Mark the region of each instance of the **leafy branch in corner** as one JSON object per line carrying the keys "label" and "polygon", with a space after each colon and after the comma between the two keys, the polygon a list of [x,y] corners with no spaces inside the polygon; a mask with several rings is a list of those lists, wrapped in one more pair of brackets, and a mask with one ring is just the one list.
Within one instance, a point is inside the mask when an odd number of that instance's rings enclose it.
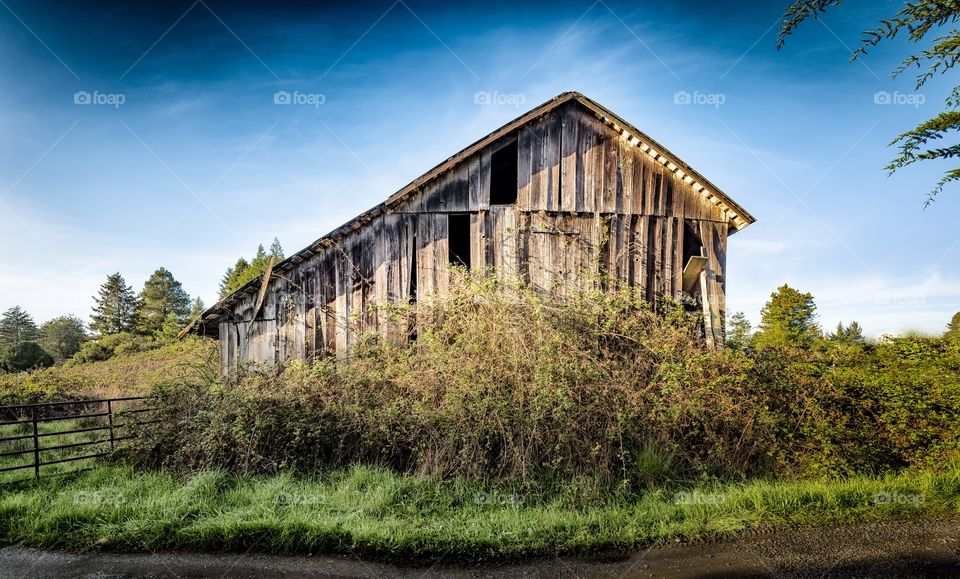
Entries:
{"label": "leafy branch in corner", "polygon": [[[956,23],[960,17],[960,0],[923,1],[923,0],[906,1],[904,7],[890,18],[882,18],[876,28],[864,32],[860,45],[851,56],[851,61],[867,54],[868,50],[884,40],[892,40],[903,32],[912,43],[920,43],[933,30]],[[955,86],[946,100],[946,110],[893,139],[889,145],[898,147],[900,153],[884,168],[891,174],[897,170],[921,161],[938,159],[945,160],[960,156],[960,145],[936,146],[936,142],[960,130],[960,86]],[[933,77],[945,74],[960,62],[960,30],[953,29],[933,38],[932,46],[907,56],[891,74],[895,78],[910,69],[919,69],[914,87],[918,90]],[[844,0],[798,0],[786,8],[777,40],[777,50],[782,49],[788,37],[805,21],[811,18],[818,19],[829,8],[841,4]],[[926,198],[925,207],[930,205],[947,184],[960,180],[960,167],[947,171]]]}

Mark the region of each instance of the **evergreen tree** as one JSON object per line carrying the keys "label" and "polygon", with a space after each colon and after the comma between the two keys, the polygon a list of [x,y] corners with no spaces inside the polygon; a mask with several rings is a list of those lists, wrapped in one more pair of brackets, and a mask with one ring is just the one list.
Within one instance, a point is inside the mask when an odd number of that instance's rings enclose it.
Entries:
{"label": "evergreen tree", "polygon": [[145,283],[142,291],[139,296],[139,304],[137,326],[139,332],[146,335],[152,335],[159,331],[167,320],[168,316],[172,315],[176,323],[183,325],[187,322],[191,306],[190,297],[170,271],[162,267],[152,274]]}
{"label": "evergreen tree", "polygon": [[189,315],[189,320],[195,320],[199,318],[206,309],[206,307],[203,301],[199,296],[193,302],[191,307],[191,311]]}
{"label": "evergreen tree", "polygon": [[950,323],[947,325],[947,330],[944,335],[944,338],[951,339],[960,339],[960,312],[957,312],[952,318]]}
{"label": "evergreen tree", "polygon": [[264,248],[262,244],[258,246],[256,254],[249,262],[241,257],[233,267],[228,268],[221,280],[220,287],[220,299],[236,291],[252,280],[256,279],[264,273],[271,257],[277,262],[284,259],[283,251],[278,239],[275,238],[268,253]]}
{"label": "evergreen tree", "polygon": [[29,341],[35,341],[37,338],[37,327],[30,314],[18,306],[14,306],[4,312],[0,320],[0,352],[13,347],[22,342]]}
{"label": "evergreen tree", "polygon": [[752,330],[752,326],[746,317],[743,312],[736,312],[731,318],[727,325],[727,346],[734,349],[742,349],[748,346],[750,342]]}
{"label": "evergreen tree", "polygon": [[275,237],[271,245],[270,250],[270,256],[274,257],[276,261],[280,261],[284,259],[284,253],[278,238]]}
{"label": "evergreen tree", "polygon": [[128,286],[119,272],[108,276],[107,280],[100,288],[98,297],[93,298],[95,302],[90,327],[95,332],[101,337],[121,332],[131,332],[136,328],[138,301],[132,288]]}
{"label": "evergreen tree", "polygon": [[816,307],[813,297],[810,293],[802,293],[784,284],[771,294],[771,298],[761,311],[761,323],[758,331],[753,338],[753,345],[760,348],[771,346],[796,345],[807,345],[820,336],[820,329],[816,321]]}
{"label": "evergreen tree", "polygon": [[221,299],[232,293],[242,285],[239,281],[244,276],[246,271],[250,268],[249,262],[241,256],[233,267],[228,268],[221,281],[220,288],[220,297]]}
{"label": "evergreen tree", "polygon": [[264,271],[269,257],[262,244],[260,244],[254,257],[250,263],[250,269]]}
{"label": "evergreen tree", "polygon": [[82,346],[86,338],[84,323],[77,316],[68,315],[55,318],[42,324],[39,330],[39,343],[42,348],[52,355],[55,361],[62,362],[73,356]]}
{"label": "evergreen tree", "polygon": [[183,327],[183,325],[176,315],[172,312],[168,314],[161,326],[153,335],[159,341],[163,343],[170,343],[175,342],[178,338],[179,333]]}
{"label": "evergreen tree", "polygon": [[829,334],[828,339],[832,341],[848,344],[858,344],[862,345],[866,343],[862,330],[858,322],[854,321],[845,327],[841,320],[838,324],[836,329],[833,333]]}

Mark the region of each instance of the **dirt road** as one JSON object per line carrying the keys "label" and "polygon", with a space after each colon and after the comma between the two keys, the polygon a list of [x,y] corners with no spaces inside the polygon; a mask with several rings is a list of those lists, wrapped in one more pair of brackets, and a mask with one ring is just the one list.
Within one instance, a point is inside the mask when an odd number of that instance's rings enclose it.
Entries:
{"label": "dirt road", "polygon": [[507,563],[452,566],[441,561],[433,565],[407,566],[355,560],[345,557],[291,557],[225,554],[212,555],[171,553],[138,555],[96,554],[74,554],[15,548],[0,548],[0,578],[41,577],[73,578],[182,577],[292,578],[309,577],[665,577],[669,578],[740,577],[960,577],[960,517],[862,524],[838,528],[785,530],[703,545],[659,546],[627,556],[601,560],[578,557],[566,557]]}

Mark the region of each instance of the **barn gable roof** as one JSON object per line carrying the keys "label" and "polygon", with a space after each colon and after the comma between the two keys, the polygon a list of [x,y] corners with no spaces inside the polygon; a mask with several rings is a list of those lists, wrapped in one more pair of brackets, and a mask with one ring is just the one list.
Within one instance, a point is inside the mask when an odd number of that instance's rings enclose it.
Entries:
{"label": "barn gable roof", "polygon": [[[427,184],[492,143],[527,124],[570,102],[576,102],[591,111],[608,126],[680,178],[707,201],[715,204],[722,210],[736,230],[742,229],[755,221],[754,217],[715,185],[653,139],[622,118],[600,104],[577,92],[570,91],[561,94],[520,116],[451,156],[392,195],[383,202],[359,215],[315,241],[309,246],[275,265],[274,271],[287,271],[340,238],[363,226],[422,189]],[[202,320],[219,318],[219,313],[244,296],[254,294],[262,283],[259,276],[206,310],[201,316]]]}

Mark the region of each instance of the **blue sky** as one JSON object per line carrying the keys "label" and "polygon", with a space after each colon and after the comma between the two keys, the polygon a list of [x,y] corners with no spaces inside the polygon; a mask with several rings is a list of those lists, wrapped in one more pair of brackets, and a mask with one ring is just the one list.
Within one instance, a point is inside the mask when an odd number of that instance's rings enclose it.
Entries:
{"label": "blue sky", "polygon": [[[950,188],[926,211],[923,198],[947,166],[932,164],[887,176],[882,167],[892,158],[891,137],[939,111],[950,85],[939,78],[915,94],[911,78],[891,79],[889,74],[909,47],[901,41],[879,47],[860,63],[848,62],[860,32],[896,9],[898,2],[850,3],[803,27],[780,54],[775,51],[776,25],[784,7],[779,2],[592,2],[434,4],[412,0],[328,7],[315,2],[253,3],[217,0],[130,3],[1,0],[0,22],[0,309],[20,304],[41,321],[68,312],[87,318],[96,290],[108,274],[119,270],[137,290],[156,267],[167,266],[191,294],[213,303],[224,267],[276,236],[291,253],[381,200],[446,157],[512,118],[563,91],[577,90],[607,106],[676,152],[755,215],[759,222],[730,239],[727,309],[744,311],[754,322],[771,291],[783,282],[814,294],[824,327],[857,319],[871,336],[913,330],[939,332],[960,305],[960,194]],[[278,90],[297,96],[300,104],[274,104]],[[476,103],[479,91],[496,95],[490,104]]]}

